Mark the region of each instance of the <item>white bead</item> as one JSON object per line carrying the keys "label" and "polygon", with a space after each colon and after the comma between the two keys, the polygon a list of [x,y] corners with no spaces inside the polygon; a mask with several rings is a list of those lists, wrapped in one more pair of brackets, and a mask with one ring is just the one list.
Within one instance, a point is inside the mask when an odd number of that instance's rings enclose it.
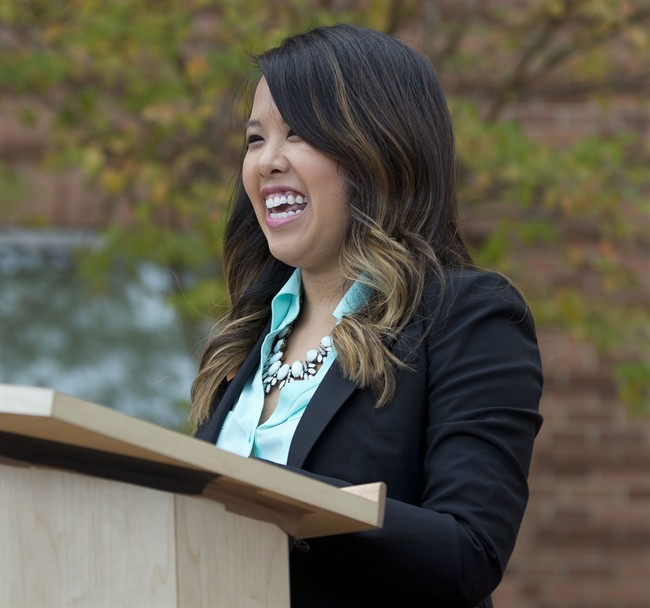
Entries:
{"label": "white bead", "polygon": [[291,368],[288,364],[283,364],[280,368],[277,373],[277,376],[278,380],[284,380],[287,376]]}
{"label": "white bead", "polygon": [[267,373],[272,376],[273,375],[279,370],[282,365],[281,361],[277,360],[276,360],[269,368]]}
{"label": "white bead", "polygon": [[318,355],[318,353],[317,349],[312,349],[307,352],[306,357],[307,362],[311,362],[315,361]]}
{"label": "white bead", "polygon": [[283,346],[283,340],[278,340],[280,341],[277,341],[273,348],[273,353],[276,353],[280,351]]}
{"label": "white bead", "polygon": [[271,356],[268,360],[268,364],[270,365],[276,362],[281,360],[283,356],[283,352],[279,351]]}
{"label": "white bead", "polygon": [[303,365],[301,361],[297,360],[292,364],[291,369],[291,373],[294,378],[299,378],[303,376],[304,370]]}
{"label": "white bead", "polygon": [[332,340],[330,336],[328,335],[326,336],[325,336],[321,339],[320,344],[325,348],[331,348],[332,344]]}

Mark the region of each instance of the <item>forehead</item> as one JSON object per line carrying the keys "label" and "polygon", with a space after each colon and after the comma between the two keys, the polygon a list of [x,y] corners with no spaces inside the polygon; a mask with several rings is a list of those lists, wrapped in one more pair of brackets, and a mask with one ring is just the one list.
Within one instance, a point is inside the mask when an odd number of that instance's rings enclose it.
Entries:
{"label": "forehead", "polygon": [[266,81],[263,76],[257,84],[250,116],[246,124],[246,128],[253,127],[265,126],[269,121],[275,124],[285,124],[283,119],[274,101]]}

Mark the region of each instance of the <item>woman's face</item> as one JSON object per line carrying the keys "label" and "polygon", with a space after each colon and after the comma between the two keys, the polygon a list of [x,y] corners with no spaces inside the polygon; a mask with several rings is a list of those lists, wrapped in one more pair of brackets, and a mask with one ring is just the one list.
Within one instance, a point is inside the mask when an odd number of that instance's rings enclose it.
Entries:
{"label": "woman's face", "polygon": [[284,121],[275,104],[266,82],[263,77],[257,86],[252,110],[246,131],[247,150],[243,164],[243,185],[253,205],[257,219],[265,235],[272,255],[290,266],[303,268],[303,272],[315,274],[338,272],[338,255],[350,216],[344,200],[345,183],[336,161],[299,138]]}

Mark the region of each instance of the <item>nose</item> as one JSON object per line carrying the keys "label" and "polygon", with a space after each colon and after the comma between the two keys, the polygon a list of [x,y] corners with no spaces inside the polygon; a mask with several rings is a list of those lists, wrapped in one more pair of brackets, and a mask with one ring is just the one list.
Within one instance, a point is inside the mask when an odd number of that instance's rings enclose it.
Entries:
{"label": "nose", "polygon": [[283,143],[271,140],[268,140],[265,144],[260,152],[257,165],[258,173],[262,176],[267,176],[276,173],[282,173],[287,171],[289,166],[289,162],[284,153]]}

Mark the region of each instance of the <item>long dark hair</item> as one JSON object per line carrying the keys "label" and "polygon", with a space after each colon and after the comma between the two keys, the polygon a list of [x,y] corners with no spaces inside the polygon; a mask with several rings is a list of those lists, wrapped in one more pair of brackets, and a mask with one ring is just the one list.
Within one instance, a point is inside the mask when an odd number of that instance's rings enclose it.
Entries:
{"label": "long dark hair", "polygon": [[[337,360],[346,376],[373,390],[381,407],[389,401],[395,388],[395,368],[403,364],[391,353],[390,344],[412,317],[420,303],[425,282],[433,272],[444,283],[443,267],[472,265],[470,256],[458,230],[456,195],[456,163],[453,131],[443,89],[431,64],[405,44],[382,33],[349,25],[320,27],[286,39],[283,44],[255,58],[284,121],[305,141],[340,162],[347,180],[347,203],[351,218],[340,253],[341,274],[349,280],[361,280],[373,289],[369,304],[343,319],[332,334],[337,350]],[[208,417],[212,395],[229,373],[241,366],[268,319],[270,301],[293,270],[272,257],[240,180],[224,242],[224,261],[232,308],[206,349],[193,388],[193,417],[199,423]]]}

